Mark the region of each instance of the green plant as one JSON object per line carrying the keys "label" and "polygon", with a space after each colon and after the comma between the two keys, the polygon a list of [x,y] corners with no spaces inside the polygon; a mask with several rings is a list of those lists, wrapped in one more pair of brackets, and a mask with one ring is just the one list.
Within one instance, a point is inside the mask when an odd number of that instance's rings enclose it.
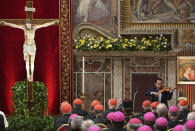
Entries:
{"label": "green plant", "polygon": [[11,116],[13,117],[8,117],[9,127],[5,129],[8,131],[51,131],[53,127],[53,117],[49,116],[41,117],[32,116],[34,117],[20,116],[21,117],[17,116]]}
{"label": "green plant", "polygon": [[46,112],[48,104],[47,92],[47,88],[45,87],[44,83],[40,82],[34,82],[33,84],[34,90],[33,88],[34,102],[33,100],[31,111],[30,109],[28,105],[29,105],[27,98],[27,82],[25,81],[15,82],[15,86],[12,87],[12,92],[13,94],[12,99],[14,104],[13,107],[15,110],[14,115],[18,115],[33,116],[39,116],[43,115],[44,112]]}
{"label": "green plant", "polygon": [[[10,131],[14,131],[12,130],[19,131],[48,131],[52,130],[53,124],[53,118],[50,116],[44,116],[44,112],[46,112],[48,104],[47,92],[47,88],[45,87],[44,83],[40,82],[34,82],[33,84],[34,90],[33,88],[34,101],[31,103],[28,102],[27,97],[27,82],[25,81],[15,82],[15,86],[12,87],[12,91],[13,95],[12,98],[14,105],[13,103],[14,112],[14,116],[12,116],[8,118],[9,126],[7,130]],[[31,104],[31,106],[28,105]]]}

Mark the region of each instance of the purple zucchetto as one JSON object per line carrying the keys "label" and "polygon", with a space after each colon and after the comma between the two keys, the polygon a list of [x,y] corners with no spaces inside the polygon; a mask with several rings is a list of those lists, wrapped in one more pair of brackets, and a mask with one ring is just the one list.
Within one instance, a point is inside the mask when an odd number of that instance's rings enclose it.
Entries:
{"label": "purple zucchetto", "polygon": [[137,131],[152,131],[152,128],[151,127],[147,125],[142,125],[144,126],[139,127]]}
{"label": "purple zucchetto", "polygon": [[68,118],[71,120],[75,117],[80,115],[76,114],[73,114]]}
{"label": "purple zucchetto", "polygon": [[109,112],[111,113],[108,113],[106,117],[107,119],[107,120],[111,121],[113,117],[114,112]]}
{"label": "purple zucchetto", "polygon": [[90,131],[100,131],[100,128],[97,126],[92,126],[87,130]]}
{"label": "purple zucchetto", "polygon": [[190,130],[195,130],[195,120],[189,120],[185,123],[185,127]]}
{"label": "purple zucchetto", "polygon": [[164,127],[168,126],[168,122],[166,118],[162,117],[158,117],[160,118],[156,119],[155,123],[160,126],[163,127]]}
{"label": "purple zucchetto", "polygon": [[183,125],[181,124],[177,125],[173,128],[173,131],[183,131]]}
{"label": "purple zucchetto", "polygon": [[179,108],[178,107],[173,105],[173,107],[172,105],[169,109],[169,112],[171,112],[175,113],[179,111]]}
{"label": "purple zucchetto", "polygon": [[125,116],[122,112],[118,111],[114,112],[114,114],[112,116],[112,120],[116,122],[123,122],[125,120]]}
{"label": "purple zucchetto", "polygon": [[144,114],[144,120],[150,122],[155,121],[155,117],[156,118],[154,114],[155,113],[149,112],[148,112]]}
{"label": "purple zucchetto", "polygon": [[142,121],[140,119],[136,118],[131,118],[133,119],[130,119],[128,123],[131,124],[142,124]]}

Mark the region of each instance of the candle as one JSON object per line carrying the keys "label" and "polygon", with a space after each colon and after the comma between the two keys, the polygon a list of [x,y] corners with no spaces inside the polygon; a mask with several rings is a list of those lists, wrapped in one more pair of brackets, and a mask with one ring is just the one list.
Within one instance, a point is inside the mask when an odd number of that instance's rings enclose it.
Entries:
{"label": "candle", "polygon": [[82,66],[83,71],[82,76],[82,92],[84,95],[85,91],[85,80],[84,82],[85,78],[85,58],[84,56],[82,60],[84,62],[82,64],[83,68]]}

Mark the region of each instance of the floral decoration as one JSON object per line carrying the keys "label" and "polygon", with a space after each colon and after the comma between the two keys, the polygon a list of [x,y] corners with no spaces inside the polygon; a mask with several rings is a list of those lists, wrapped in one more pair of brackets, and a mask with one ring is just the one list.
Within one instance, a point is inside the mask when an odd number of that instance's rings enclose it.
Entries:
{"label": "floral decoration", "polygon": [[171,45],[166,37],[162,35],[156,36],[149,36],[148,38],[144,37],[141,38],[135,37],[131,39],[123,38],[120,35],[116,38],[110,38],[106,39],[103,37],[96,38],[86,37],[82,39],[83,38],[78,38],[74,40],[74,49],[79,50],[85,50],[83,51],[94,50],[98,51],[113,50],[118,51],[122,50],[139,51],[137,50],[148,51],[166,51],[171,50]]}

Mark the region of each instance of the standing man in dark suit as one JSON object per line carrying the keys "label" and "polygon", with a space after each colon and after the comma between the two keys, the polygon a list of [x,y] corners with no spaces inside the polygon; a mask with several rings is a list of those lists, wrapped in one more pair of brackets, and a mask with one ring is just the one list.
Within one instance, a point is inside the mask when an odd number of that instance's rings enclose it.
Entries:
{"label": "standing man in dark suit", "polygon": [[155,87],[148,91],[146,93],[147,96],[152,96],[152,102],[156,101],[160,103],[164,103],[168,108],[168,102],[166,101],[171,100],[173,94],[174,88],[168,88],[164,86],[163,85],[163,80],[161,78],[157,78],[157,80],[155,84]]}

